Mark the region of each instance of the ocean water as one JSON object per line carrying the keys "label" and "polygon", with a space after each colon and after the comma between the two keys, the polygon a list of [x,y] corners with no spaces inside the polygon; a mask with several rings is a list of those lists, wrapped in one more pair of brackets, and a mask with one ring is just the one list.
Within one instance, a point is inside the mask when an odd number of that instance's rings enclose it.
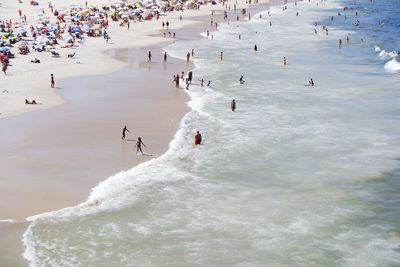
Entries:
{"label": "ocean water", "polygon": [[[74,207],[29,218],[32,222],[24,236],[25,256],[33,266],[400,266],[400,180],[399,155],[400,141],[399,72],[388,64],[396,65],[399,46],[399,1],[312,1],[288,5],[286,12],[279,7],[257,14],[249,22],[233,22],[220,25],[219,31],[212,33],[214,40],[203,37],[198,41],[180,41],[165,48],[171,55],[184,58],[188,50],[195,49],[194,83],[189,90],[191,111],[184,117],[168,151],[162,156],[111,177],[94,188],[86,202]],[[202,132],[204,145],[193,146],[193,137],[196,130]],[[200,78],[211,81],[211,87],[200,87]],[[231,99],[237,100],[237,112],[230,111]],[[354,7],[354,11],[342,12],[344,5]],[[316,87],[306,86],[311,77],[315,81]],[[328,25],[329,35],[322,31],[322,25]],[[220,51],[224,51],[224,60],[219,59]],[[287,57],[288,65],[283,66],[283,57]],[[316,36],[314,32],[314,22],[318,23]],[[242,74],[246,83],[238,83]],[[343,41],[342,47],[337,46],[340,37]],[[361,26],[353,26],[358,18]],[[348,45],[345,39],[349,33],[350,39]],[[256,43],[259,51],[252,51]]]}

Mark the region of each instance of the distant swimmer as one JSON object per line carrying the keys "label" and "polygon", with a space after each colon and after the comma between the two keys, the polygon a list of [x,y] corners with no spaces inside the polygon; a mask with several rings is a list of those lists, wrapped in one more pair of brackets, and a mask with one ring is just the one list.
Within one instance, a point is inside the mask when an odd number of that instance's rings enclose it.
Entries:
{"label": "distant swimmer", "polygon": [[258,48],[256,44],[254,47],[254,51],[258,51]]}
{"label": "distant swimmer", "polygon": [[122,131],[122,140],[125,140],[126,136],[126,132],[130,133],[128,132],[131,132],[127,129],[127,125],[126,127],[125,125]]}
{"label": "distant swimmer", "polygon": [[231,110],[234,112],[236,109],[236,102],[234,98],[231,103]]}
{"label": "distant swimmer", "polygon": [[140,152],[139,151],[143,154],[142,148],[142,144],[145,148],[147,146],[142,142],[141,137],[138,137],[138,139],[135,146],[136,146],[137,150],[136,153]]}
{"label": "distant swimmer", "polygon": [[285,65],[287,65],[287,60],[285,56],[283,59],[284,66]]}
{"label": "distant swimmer", "polygon": [[245,82],[243,78],[243,75],[241,75],[240,80],[239,79],[240,84],[244,84]]}
{"label": "distant swimmer", "polygon": [[309,80],[309,85],[313,87],[314,87],[315,84],[312,78]]}
{"label": "distant swimmer", "polygon": [[194,139],[195,139],[194,141],[195,145],[200,145],[202,141],[202,137],[199,131],[197,131]]}

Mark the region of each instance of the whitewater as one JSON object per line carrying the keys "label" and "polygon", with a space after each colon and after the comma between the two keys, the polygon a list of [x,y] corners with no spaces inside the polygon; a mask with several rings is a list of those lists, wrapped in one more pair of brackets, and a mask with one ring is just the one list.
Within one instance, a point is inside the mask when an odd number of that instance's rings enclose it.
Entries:
{"label": "whitewater", "polygon": [[[399,1],[322,1],[310,0],[287,5],[287,10],[278,6],[252,16],[250,21],[221,23],[217,32],[212,32],[213,40],[203,33],[199,40],[181,40],[165,48],[170,55],[181,58],[194,48],[194,81],[189,90],[191,111],[185,115],[168,151],[164,155],[109,178],[93,189],[87,201],[77,206],[27,218],[31,223],[24,235],[25,257],[33,266],[400,266],[400,173],[399,169],[400,143],[399,72],[396,68],[399,43],[393,27],[399,27],[398,18],[391,16],[400,10]],[[198,129],[203,135],[203,145],[193,146],[193,136]],[[233,98],[237,103],[237,110],[232,112],[229,105]],[[211,87],[201,86],[199,79],[211,82]],[[311,78],[315,81],[315,87],[307,86]],[[242,74],[246,83],[238,82]],[[286,56],[288,65],[282,64]],[[322,27],[328,27],[328,35]],[[222,50],[225,58],[220,60]]]}

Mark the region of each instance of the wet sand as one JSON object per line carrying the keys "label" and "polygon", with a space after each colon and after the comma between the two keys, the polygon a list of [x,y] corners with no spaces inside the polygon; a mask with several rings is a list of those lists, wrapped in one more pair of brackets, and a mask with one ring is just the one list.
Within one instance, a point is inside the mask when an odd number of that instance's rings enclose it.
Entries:
{"label": "wet sand", "polygon": [[[0,219],[14,219],[22,222],[26,217],[36,214],[78,204],[86,200],[92,188],[108,177],[121,171],[128,169],[152,157],[135,155],[134,141],[121,141],[121,132],[124,125],[131,131],[126,139],[136,139],[140,135],[146,145],[145,152],[158,156],[166,151],[183,115],[188,111],[185,103],[188,99],[183,90],[174,88],[171,77],[177,73],[186,72],[194,66],[168,56],[168,64],[162,62],[162,48],[167,42],[150,48],[110,50],[112,56],[129,63],[128,67],[109,75],[78,77],[59,82],[57,90],[66,103],[53,109],[42,110],[0,120],[0,159],[0,166],[3,171],[0,178],[3,185],[0,189]],[[22,259],[23,246],[20,241],[28,223],[0,223],[0,232],[8,234],[0,234],[0,249],[5,256],[0,257],[0,264],[10,263],[14,266],[23,266],[27,263]],[[178,39],[199,39],[199,33],[210,29],[209,16],[196,18],[200,23],[175,31]],[[148,50],[153,52],[153,64],[146,63]],[[266,10],[266,5],[259,5],[257,10]],[[222,21],[222,15],[217,15],[215,21]]]}
{"label": "wet sand", "polygon": [[[127,170],[152,157],[137,155],[134,148],[135,141],[121,141],[121,131],[125,124],[131,132],[126,137],[131,140],[141,136],[146,145],[145,152],[158,156],[167,150],[169,142],[178,128],[181,118],[188,110],[186,106],[187,97],[183,90],[174,88],[171,81],[172,75],[190,68],[186,63],[170,58],[165,66],[159,59],[150,64],[140,63],[148,53],[140,49],[125,49],[111,52],[118,58],[131,61],[129,67],[109,75],[72,78],[60,83],[59,93],[66,103],[62,106],[21,115],[0,120],[0,137],[1,157],[0,164],[2,185],[0,189],[0,219],[13,219],[21,222],[28,216],[79,204],[86,200],[92,188],[108,177],[123,170]],[[21,237],[28,223],[0,223],[0,249],[4,256],[0,257],[0,265],[9,262],[14,256],[21,255],[23,251]],[[161,58],[161,45],[151,48],[154,55],[159,54]],[[20,263],[13,261],[13,264],[23,264],[22,258]]]}
{"label": "wet sand", "polygon": [[[183,91],[172,87],[171,76],[189,68],[186,64],[170,58],[167,64],[158,61],[150,63],[139,64],[146,54],[145,50],[135,49],[112,51],[117,58],[130,60],[131,65],[113,74],[100,76],[78,77],[61,82],[58,91],[66,103],[59,107],[1,120],[0,145],[2,149],[0,165],[3,185],[0,189],[0,219],[22,220],[31,215],[78,204],[86,199],[90,190],[101,181],[120,171],[128,169],[149,158],[135,154],[133,141],[121,141],[121,130],[125,124],[131,132],[126,138],[133,140],[140,135],[147,146],[146,151],[152,154],[158,155],[164,152],[177,129],[182,116],[187,110],[185,103],[187,99]],[[154,54],[161,54],[160,46],[156,49],[152,48]]]}

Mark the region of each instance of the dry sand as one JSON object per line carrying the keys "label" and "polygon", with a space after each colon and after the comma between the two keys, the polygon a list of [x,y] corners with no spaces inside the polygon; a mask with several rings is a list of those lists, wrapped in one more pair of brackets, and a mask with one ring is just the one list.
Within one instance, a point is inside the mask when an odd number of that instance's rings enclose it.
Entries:
{"label": "dry sand", "polygon": [[[116,25],[111,25],[111,43],[107,45],[102,38],[94,39],[89,37],[86,45],[77,49],[78,58],[73,60],[64,57],[57,59],[44,57],[41,64],[26,64],[27,58],[34,58],[36,55],[20,56],[12,61],[15,67],[10,68],[10,75],[0,82],[6,85],[10,93],[6,96],[0,95],[0,108],[2,113],[0,121],[0,166],[3,171],[0,177],[2,185],[0,189],[0,219],[17,219],[17,223],[0,223],[0,266],[23,266],[27,263],[20,256],[23,251],[21,236],[27,225],[23,220],[30,215],[78,204],[86,199],[90,190],[101,181],[122,170],[130,169],[135,165],[150,158],[136,155],[133,148],[134,142],[120,140],[122,127],[126,124],[131,131],[127,139],[134,139],[141,135],[149,152],[157,156],[165,151],[183,115],[187,110],[184,102],[188,99],[181,89],[173,88],[171,80],[173,74],[188,70],[192,66],[169,57],[168,64],[163,64],[161,48],[169,41],[159,35],[161,20],[132,25],[128,35],[126,28],[120,28]],[[169,20],[178,37],[197,38],[199,32],[204,31],[209,28],[209,15],[211,9],[223,9],[215,6],[202,7],[201,11],[184,11],[184,21],[178,21],[180,13],[173,13],[163,20]],[[44,104],[35,107],[22,105],[24,98],[34,99]],[[49,88],[49,72],[55,74],[58,89],[53,90]],[[150,46],[156,62],[149,65],[145,61]],[[196,16],[201,16],[202,25],[192,18]],[[245,6],[242,0],[237,9]],[[34,109],[42,109],[35,112],[25,113]],[[63,56],[70,52],[61,50]]]}

